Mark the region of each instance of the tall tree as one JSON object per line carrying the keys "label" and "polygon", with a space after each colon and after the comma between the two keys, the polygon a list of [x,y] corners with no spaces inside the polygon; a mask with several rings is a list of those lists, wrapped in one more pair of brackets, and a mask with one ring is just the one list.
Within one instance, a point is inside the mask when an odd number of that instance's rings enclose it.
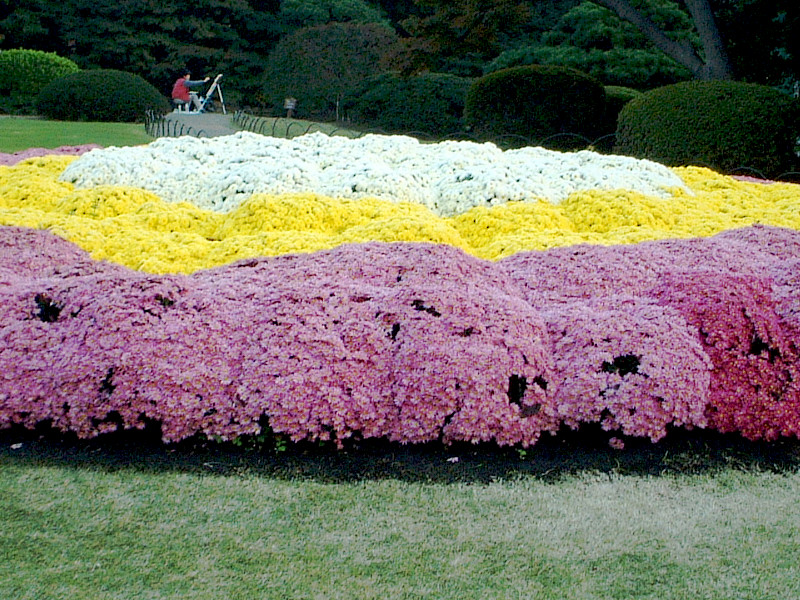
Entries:
{"label": "tall tree", "polygon": [[800,78],[800,3],[796,0],[711,0],[713,9],[737,76],[752,82],[789,87]]}
{"label": "tall tree", "polygon": [[[402,24],[412,37],[409,43],[412,70],[436,70],[448,59],[470,56],[479,64],[496,56],[500,51],[502,37],[511,35],[526,23],[530,14],[528,5],[514,0],[414,0],[418,13],[405,20]],[[480,74],[480,66],[477,73],[458,73],[463,75]]]}
{"label": "tall tree", "polygon": [[633,0],[594,0],[599,4],[613,10],[622,18],[632,23],[660,50],[687,68],[695,78],[704,80],[719,79],[732,79],[734,75],[733,68],[711,7],[709,0],[682,0],[692,18],[702,48],[700,52],[686,40],[673,40],[652,20],[641,11]]}
{"label": "tall tree", "polygon": [[59,34],[60,28],[57,5],[51,0],[32,0],[22,3],[9,0],[0,0],[0,41],[5,49],[18,48],[33,49],[54,52],[63,51]]}
{"label": "tall tree", "polygon": [[154,73],[167,69],[181,68],[194,56],[203,60],[203,68],[217,69],[228,66],[231,55],[245,50],[240,31],[253,26],[254,12],[245,0],[197,0],[190,6],[176,0],[65,0],[74,7],[69,24],[69,32],[77,39],[75,52],[87,65],[94,66],[123,68],[139,73]]}
{"label": "tall tree", "polygon": [[[619,18],[617,14],[591,0],[586,0],[565,13],[557,23],[534,44],[523,44],[502,53],[484,68],[487,73],[509,67],[530,64],[558,65],[572,67],[593,76],[605,84],[642,89],[647,89],[692,78],[687,69],[652,46],[634,25]],[[646,10],[648,16],[673,40],[685,39],[695,45],[699,46],[689,15],[670,0],[649,0]]]}
{"label": "tall tree", "polygon": [[7,34],[2,46],[54,51],[73,60],[83,68],[113,68],[141,75],[167,94],[178,71],[188,67],[196,72],[223,72],[235,92],[248,93],[257,89],[264,57],[275,44],[280,33],[274,13],[279,7],[277,0],[196,0],[191,5],[181,0],[33,0],[23,3],[0,0],[0,29]]}
{"label": "tall tree", "polygon": [[274,109],[282,104],[285,98],[296,97],[298,115],[323,119],[339,119],[340,107],[352,88],[368,77],[395,68],[400,41],[391,27],[374,23],[334,23],[299,29],[281,39],[269,56],[265,65],[264,94]]}
{"label": "tall tree", "polygon": [[417,12],[415,5],[414,0],[373,0],[373,4],[380,7],[386,14],[391,23],[395,26]]}

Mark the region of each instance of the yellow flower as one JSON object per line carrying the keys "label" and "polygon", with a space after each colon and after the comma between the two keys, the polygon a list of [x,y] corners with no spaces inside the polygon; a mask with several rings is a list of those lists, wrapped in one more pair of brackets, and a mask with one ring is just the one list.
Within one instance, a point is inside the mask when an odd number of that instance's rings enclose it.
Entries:
{"label": "yellow flower", "polygon": [[104,186],[79,190],[58,181],[59,174],[75,157],[32,158],[12,167],[0,167],[0,224],[47,229],[81,246],[96,259],[113,261],[135,269],[156,273],[188,273],[246,258],[318,251],[347,243],[404,241],[448,244],[485,259],[496,260],[518,252],[579,244],[631,244],[648,240],[708,236],[733,228],[759,223],[800,229],[800,186],[791,184],[763,184],[740,181],[697,166],[673,169],[692,190],[675,189],[669,199],[652,197],[628,190],[594,190],[574,193],[559,204],[536,200],[475,208],[451,218],[439,217],[421,204],[374,199],[337,199],[314,193],[274,196],[256,193],[229,214],[207,211],[189,203],[169,204],[154,194],[136,187]]}
{"label": "yellow flower", "polygon": [[452,218],[454,226],[461,236],[471,245],[477,248],[492,244],[499,236],[516,235],[522,231],[527,231],[533,233],[549,231],[561,231],[570,232],[574,231],[573,223],[564,215],[562,207],[545,201],[538,200],[531,202],[513,202],[493,207],[477,207]]}
{"label": "yellow flower", "polygon": [[572,223],[576,231],[610,234],[621,228],[638,227],[667,232],[674,228],[676,220],[676,212],[672,200],[649,197],[636,192],[625,190],[614,190],[610,191],[590,191],[574,193],[561,204],[564,214]]}
{"label": "yellow flower", "polygon": [[0,208],[35,208],[46,211],[53,210],[63,196],[72,191],[73,185],[57,181],[60,170],[56,171],[55,166],[61,164],[61,171],[66,166],[65,161],[56,161],[50,162],[43,159],[29,159],[10,167],[0,167]]}
{"label": "yellow flower", "polygon": [[339,243],[350,243],[376,241],[387,242],[426,242],[450,245],[464,249],[469,249],[449,221],[430,213],[426,215],[409,217],[401,216],[373,220],[363,225],[353,227],[338,236]]}

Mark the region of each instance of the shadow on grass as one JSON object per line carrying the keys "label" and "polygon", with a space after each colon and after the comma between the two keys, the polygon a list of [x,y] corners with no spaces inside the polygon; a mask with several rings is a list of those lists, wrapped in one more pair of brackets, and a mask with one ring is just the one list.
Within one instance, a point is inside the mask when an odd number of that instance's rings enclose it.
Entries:
{"label": "shadow on grass", "polygon": [[13,428],[0,431],[0,464],[34,465],[85,468],[110,471],[180,472],[208,475],[258,476],[290,480],[304,479],[330,483],[391,479],[412,482],[447,483],[485,483],[527,476],[552,481],[582,473],[651,476],[712,473],[725,469],[782,473],[800,470],[800,442],[790,438],[771,443],[747,441],[739,436],[703,431],[675,430],[656,445],[647,440],[627,439],[625,450],[616,450],[607,445],[608,434],[594,427],[575,432],[566,430],[553,437],[543,437],[537,445],[524,451],[487,444],[478,445],[462,444],[447,446],[438,443],[403,445],[379,441],[352,442],[343,450],[308,443],[290,444],[278,451],[272,443],[250,449],[198,439],[166,445],[161,442],[157,431],[131,431],[108,434],[92,440],[83,440],[44,428],[35,431]]}

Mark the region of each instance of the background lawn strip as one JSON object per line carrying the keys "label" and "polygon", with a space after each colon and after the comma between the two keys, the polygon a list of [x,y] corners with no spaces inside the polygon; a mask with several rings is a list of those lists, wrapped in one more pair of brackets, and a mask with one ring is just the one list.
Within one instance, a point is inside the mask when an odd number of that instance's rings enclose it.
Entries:
{"label": "background lawn strip", "polygon": [[112,146],[125,146],[145,144],[154,139],[145,133],[144,125],[132,123],[68,122],[12,117],[1,117],[0,122],[0,152],[11,153],[31,148],[55,148],[68,145],[98,144],[105,147]]}

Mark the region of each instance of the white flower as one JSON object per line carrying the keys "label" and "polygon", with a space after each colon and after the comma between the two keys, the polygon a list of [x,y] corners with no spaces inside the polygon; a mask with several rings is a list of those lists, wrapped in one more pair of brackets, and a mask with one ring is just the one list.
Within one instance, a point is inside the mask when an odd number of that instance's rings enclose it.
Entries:
{"label": "white flower", "polygon": [[590,151],[565,153],[534,147],[503,151],[492,144],[452,140],[428,145],[408,136],[366,135],[357,139],[314,133],[287,140],[242,131],[234,135],[215,138],[162,138],[146,146],[93,150],[76,159],[60,177],[80,188],[102,185],[136,186],[154,193],[169,202],[190,202],[206,209],[222,212],[233,210],[254,193],[275,194],[313,192],[339,198],[377,197],[388,200],[421,203],[440,216],[458,215],[476,206],[490,206],[512,201],[564,201],[573,191],[623,189],[663,198],[669,197],[669,188],[681,188],[691,193],[673,171],[657,163],[620,156],[601,155]]}

